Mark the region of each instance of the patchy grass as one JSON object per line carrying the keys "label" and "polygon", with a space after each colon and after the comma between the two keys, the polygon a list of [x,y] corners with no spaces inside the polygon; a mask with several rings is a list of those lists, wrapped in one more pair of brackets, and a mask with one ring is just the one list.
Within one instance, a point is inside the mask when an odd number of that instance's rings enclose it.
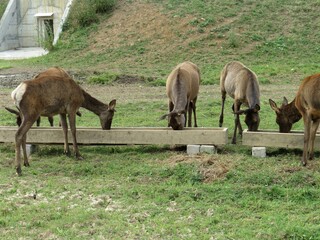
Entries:
{"label": "patchy grass", "polygon": [[[81,161],[63,155],[63,145],[39,145],[37,152],[32,155],[29,168],[23,167],[23,177],[16,177],[14,169],[14,144],[0,144],[0,223],[2,235],[5,239],[26,238],[65,238],[79,239],[88,238],[133,239],[137,238],[160,239],[257,239],[319,239],[319,218],[317,212],[320,178],[319,152],[315,153],[317,158],[306,167],[300,165],[301,150],[268,149],[266,158],[253,158],[249,147],[242,146],[239,138],[238,145],[218,146],[218,154],[189,156],[184,151],[172,150],[170,146],[80,146],[80,150],[85,159]],[[105,86],[83,85],[85,89],[99,99],[109,99],[110,95],[118,99],[117,110],[113,127],[166,126],[166,121],[158,121],[159,117],[167,111],[164,87],[154,87],[138,84]],[[220,98],[218,86],[201,86],[201,94],[198,100],[198,123],[200,127],[217,127],[220,113]],[[276,129],[275,117],[268,105],[267,95],[275,97],[287,93],[277,86],[262,86],[261,129]],[[77,119],[77,126],[99,127],[99,121],[95,115],[81,108],[82,117]],[[231,139],[233,125],[233,117],[231,113],[232,100],[227,97],[224,126],[230,128],[229,133]],[[0,108],[1,125],[14,125],[14,116]],[[293,91],[291,85],[283,85],[287,92]],[[42,126],[48,126],[46,119],[42,119]],[[3,93],[10,94],[9,89],[3,89]],[[301,122],[294,126],[301,130]]]}
{"label": "patchy grass", "polygon": [[[0,144],[0,226],[2,239],[15,239],[180,239],[320,239],[318,206],[320,177],[319,152],[306,168],[300,165],[301,150],[267,149],[267,159],[251,157],[251,148],[242,146],[240,138],[237,145],[218,146],[218,155],[187,156],[184,151],[174,151],[168,146],[80,146],[80,151],[86,160],[80,161],[64,156],[62,146],[39,146],[38,151],[31,156],[31,168],[23,168],[23,176],[19,178],[14,175],[14,144]],[[46,56],[29,60],[9,61],[0,61],[0,68],[44,68],[58,64],[68,70],[77,71],[92,81],[103,85],[82,85],[87,91],[105,102],[117,98],[117,109],[113,127],[166,127],[166,121],[158,121],[159,117],[167,112],[167,102],[163,85],[168,74],[176,64],[184,60],[191,60],[201,67],[202,81],[197,106],[199,127],[218,127],[220,109],[219,74],[224,64],[234,59],[242,61],[257,73],[261,84],[261,129],[277,129],[274,115],[267,100],[271,98],[279,104],[285,95],[291,102],[302,78],[318,70],[319,35],[316,30],[319,23],[318,4],[313,2],[268,0],[263,2],[230,0],[226,1],[125,0],[118,2],[112,14],[98,15],[99,21],[87,27],[65,31],[57,46]],[[81,109],[82,117],[77,119],[77,126],[97,127],[100,123],[96,115]],[[228,97],[226,103],[224,126],[229,127],[229,138],[233,129],[232,100]],[[0,125],[14,125],[14,118],[2,108],[0,112]],[[1,89],[1,106],[11,105],[10,94],[11,89]],[[303,126],[301,121],[293,126],[295,130],[302,130]],[[42,126],[48,126],[47,120],[43,119]]]}
{"label": "patchy grass", "polygon": [[94,15],[99,21],[87,27],[77,28],[66,28],[54,50],[45,56],[27,61],[9,61],[11,67],[36,66],[44,68],[58,64],[64,68],[80,71],[89,77],[93,73],[133,76],[142,76],[146,79],[151,79],[162,86],[168,74],[176,64],[185,60],[192,61],[200,66],[203,84],[217,84],[219,80],[219,74],[222,68],[230,60],[240,60],[255,71],[263,84],[280,84],[287,82],[297,85],[302,78],[318,71],[319,41],[318,32],[313,30],[319,25],[318,4],[313,2],[267,0],[263,2],[227,0],[222,3],[214,0],[206,1],[144,0],[134,1],[124,0],[116,3],[112,13]]}

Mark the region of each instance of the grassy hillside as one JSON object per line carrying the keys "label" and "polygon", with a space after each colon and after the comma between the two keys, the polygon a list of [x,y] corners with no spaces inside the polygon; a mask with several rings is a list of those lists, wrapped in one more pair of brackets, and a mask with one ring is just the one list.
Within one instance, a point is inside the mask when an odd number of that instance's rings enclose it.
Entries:
{"label": "grassy hillside", "polygon": [[[163,81],[171,69],[178,63],[185,60],[191,60],[200,66],[204,83],[217,83],[221,68],[229,61],[238,59],[257,72],[261,83],[276,83],[291,82],[298,83],[304,76],[319,71],[320,35],[319,31],[314,31],[320,27],[320,21],[319,17],[320,3],[316,1],[284,0],[267,0],[262,2],[249,0],[204,1],[200,0],[187,1],[169,0],[122,0],[117,2],[115,9],[110,13],[96,15],[97,19],[89,27],[73,28],[67,24],[58,44],[52,52],[47,56],[29,61],[11,62],[12,66],[23,65],[44,66],[60,65],[68,69],[83,70],[87,72],[109,73],[119,75],[137,75],[149,80],[157,79]],[[80,5],[75,6],[72,11],[77,11]]]}

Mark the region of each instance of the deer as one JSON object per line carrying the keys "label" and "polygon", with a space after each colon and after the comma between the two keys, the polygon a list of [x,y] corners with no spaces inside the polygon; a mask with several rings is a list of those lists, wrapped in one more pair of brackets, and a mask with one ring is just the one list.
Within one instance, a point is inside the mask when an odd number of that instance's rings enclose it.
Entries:
{"label": "deer", "polygon": [[306,166],[308,160],[312,160],[314,157],[314,143],[316,135],[317,130],[320,122],[320,74],[316,74],[307,77],[303,80],[300,86],[296,95],[295,101],[295,105],[298,110],[302,116],[304,124],[304,142],[303,153],[301,161],[302,165]]}
{"label": "deer", "polygon": [[168,105],[169,113],[162,115],[160,119],[168,118],[168,127],[172,127],[173,130],[181,130],[185,127],[188,121],[188,127],[191,127],[192,123],[192,111],[194,116],[194,127],[197,127],[196,106],[197,99],[199,90],[200,80],[200,71],[198,66],[191,62],[187,61],[177,65],[171,72],[167,78],[166,83],[166,92],[168,99]]}
{"label": "deer", "polygon": [[93,97],[79,86],[70,76],[56,76],[58,75],[49,76],[39,76],[33,79],[24,81],[12,91],[11,96],[17,108],[19,109],[22,121],[15,135],[15,165],[17,176],[22,176],[21,163],[21,146],[24,157],[24,166],[30,166],[26,152],[26,135],[33,124],[40,116],[52,117],[59,114],[64,136],[64,153],[70,156],[70,151],[68,143],[68,132],[67,116],[69,121],[73,142],[73,148],[76,159],[83,159],[78,148],[76,136],[76,114],[80,107],[85,108],[97,115],[100,119],[102,129],[107,130],[111,128],[112,120],[114,115],[116,103],[116,99],[111,100],[109,104],[105,104]]}
{"label": "deer", "polygon": [[[232,144],[236,144],[236,136],[237,128],[239,128],[239,134],[242,135],[243,130],[240,121],[239,115],[245,114],[245,122],[248,127],[248,131],[257,131],[259,126],[260,120],[259,116],[260,104],[260,94],[259,83],[256,74],[239,61],[233,61],[226,64],[221,72],[220,77],[220,85],[222,101],[221,108],[221,112],[219,120],[219,127],[222,127],[224,118],[224,106],[226,97],[226,93],[235,100],[232,107],[235,118],[234,122],[235,124],[234,132],[232,140]],[[242,104],[243,104],[249,107],[244,110],[239,110]]]}
{"label": "deer", "polygon": [[299,121],[302,117],[302,116],[298,110],[295,105],[295,97],[289,104],[286,97],[284,97],[283,100],[282,104],[279,108],[277,105],[272,99],[269,99],[269,103],[272,109],[275,111],[276,115],[276,122],[279,126],[279,132],[282,133],[288,133],[291,131],[293,124]]}

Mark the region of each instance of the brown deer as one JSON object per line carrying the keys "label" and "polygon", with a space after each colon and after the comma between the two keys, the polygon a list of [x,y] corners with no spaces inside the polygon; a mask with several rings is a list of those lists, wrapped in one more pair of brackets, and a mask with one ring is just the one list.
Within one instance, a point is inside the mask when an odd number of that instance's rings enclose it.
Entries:
{"label": "brown deer", "polygon": [[[242,135],[242,127],[240,122],[239,115],[245,114],[245,123],[247,124],[249,131],[257,131],[259,126],[260,120],[259,116],[260,104],[260,94],[259,85],[256,74],[240,62],[236,61],[227,63],[221,72],[220,79],[220,84],[222,99],[222,105],[219,123],[220,128],[223,124],[224,112],[224,105],[227,94],[234,99],[234,103],[232,107],[233,111],[235,115],[235,127],[232,142],[234,145],[236,142],[236,136],[237,128],[239,128],[239,134]],[[245,110],[240,110],[241,103],[249,107]]]}
{"label": "brown deer", "polygon": [[66,117],[68,117],[73,140],[73,146],[75,155],[77,159],[82,159],[78,147],[76,137],[76,114],[79,108],[83,107],[99,116],[102,129],[110,129],[115,110],[116,100],[112,100],[108,105],[103,103],[96,99],[86,92],[71,78],[67,76],[58,76],[40,76],[33,79],[22,82],[12,93],[11,96],[15,103],[21,114],[22,122],[15,135],[16,149],[16,171],[18,175],[22,175],[21,166],[21,146],[22,146],[24,157],[24,166],[29,166],[29,164],[26,152],[26,134],[36,120],[41,116],[51,117],[55,115],[59,114],[64,135],[64,151],[67,155],[70,153],[67,134],[68,128]]}
{"label": "brown deer", "polygon": [[[169,99],[168,107],[169,109],[169,113],[164,115],[159,119],[163,119],[168,117],[168,127],[172,126],[171,127],[175,130],[182,130],[186,125],[187,120],[188,122],[188,127],[191,127],[191,123],[192,111],[194,115],[194,127],[197,127],[196,108],[196,103],[199,90],[200,80],[200,71],[198,67],[193,63],[187,61],[180,64],[175,67],[169,75],[166,82],[166,93]],[[187,111],[188,113],[188,119],[187,116]]]}
{"label": "brown deer", "polygon": [[279,126],[279,132],[284,133],[288,133],[291,131],[293,124],[299,121],[302,117],[295,105],[295,99],[289,103],[288,102],[287,98],[284,97],[283,100],[282,104],[279,108],[277,105],[272,99],[269,99],[269,103],[272,109],[275,111],[276,115],[276,122]]}
{"label": "brown deer", "polygon": [[302,116],[304,123],[304,145],[303,154],[301,162],[303,166],[307,165],[307,161],[314,158],[314,143],[316,135],[317,130],[320,122],[320,74],[316,74],[311,76],[306,77],[302,82],[298,90],[295,100],[295,105]]}

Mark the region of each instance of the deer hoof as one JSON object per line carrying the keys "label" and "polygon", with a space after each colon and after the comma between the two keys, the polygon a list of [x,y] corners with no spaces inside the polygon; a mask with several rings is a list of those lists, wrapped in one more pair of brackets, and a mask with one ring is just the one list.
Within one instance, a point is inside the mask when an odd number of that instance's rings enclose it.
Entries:
{"label": "deer hoof", "polygon": [[16,173],[18,176],[22,176],[22,171],[20,166],[18,167],[16,167]]}
{"label": "deer hoof", "polygon": [[64,151],[64,154],[69,157],[71,156],[70,151]]}
{"label": "deer hoof", "polygon": [[79,155],[75,157],[77,158],[75,159],[79,160],[83,160],[84,158],[80,155]]}
{"label": "deer hoof", "polygon": [[30,164],[28,162],[24,162],[24,166],[26,167],[30,167]]}

